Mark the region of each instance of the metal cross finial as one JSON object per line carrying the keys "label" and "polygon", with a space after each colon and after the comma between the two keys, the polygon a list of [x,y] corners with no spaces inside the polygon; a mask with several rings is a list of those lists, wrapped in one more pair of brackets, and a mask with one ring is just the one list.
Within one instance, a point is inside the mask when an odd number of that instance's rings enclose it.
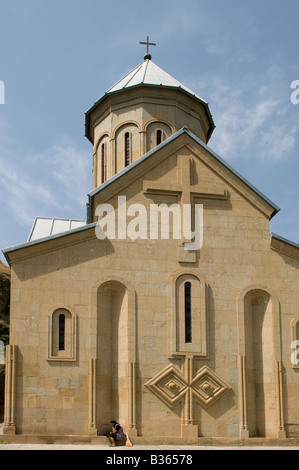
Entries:
{"label": "metal cross finial", "polygon": [[152,46],[156,46],[156,43],[150,43],[149,40],[149,36],[147,36],[147,41],[145,42],[141,42],[139,43],[147,46],[146,55],[145,54],[144,59],[151,59],[151,55],[149,53],[149,48],[150,44]]}

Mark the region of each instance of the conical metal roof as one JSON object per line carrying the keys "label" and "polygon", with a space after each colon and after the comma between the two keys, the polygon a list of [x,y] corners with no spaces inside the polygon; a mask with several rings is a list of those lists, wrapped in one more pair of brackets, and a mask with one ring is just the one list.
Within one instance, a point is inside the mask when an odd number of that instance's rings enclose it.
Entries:
{"label": "conical metal roof", "polygon": [[153,86],[163,86],[170,87],[179,88],[185,91],[195,97],[206,103],[201,97],[197,95],[191,90],[170,75],[158,66],[150,59],[146,59],[140,64],[119,81],[111,88],[107,92],[107,94],[123,90],[132,87],[143,84]]}
{"label": "conical metal roof", "polygon": [[126,75],[113,86],[99,99],[95,103],[85,114],[85,135],[92,143],[93,139],[90,127],[90,119],[93,112],[108,96],[115,94],[120,93],[131,88],[143,86],[155,87],[181,90],[182,92],[187,94],[202,104],[206,112],[210,125],[208,133],[208,139],[209,139],[215,127],[212,116],[210,112],[208,102],[203,99],[158,66],[152,61],[149,54],[147,54],[144,61]]}

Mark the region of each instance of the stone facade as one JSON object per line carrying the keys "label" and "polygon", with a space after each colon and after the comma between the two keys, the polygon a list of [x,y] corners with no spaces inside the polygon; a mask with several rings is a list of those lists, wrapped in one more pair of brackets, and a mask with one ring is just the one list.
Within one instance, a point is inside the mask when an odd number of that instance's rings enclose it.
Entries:
{"label": "stone facade", "polygon": [[[106,95],[87,114],[88,136],[93,144],[94,166],[93,191],[89,194],[88,223],[84,227],[4,250],[12,272],[10,343],[7,349],[6,411],[4,433],[51,435],[94,435],[108,431],[110,419],[118,419],[131,436],[141,436],[149,442],[155,438],[195,442],[198,438],[299,437],[298,395],[299,375],[292,342],[299,339],[299,247],[276,235],[269,236],[269,221],[279,208],[238,174],[207,146],[213,123],[205,105],[197,98],[176,87],[140,85]],[[159,235],[151,238],[151,208],[162,204],[182,210],[188,205],[202,207],[201,249],[186,249],[190,240],[181,232],[180,237],[173,238],[175,225],[171,223],[169,239],[160,236],[167,219],[159,218]],[[114,239],[100,239],[97,235],[97,209],[102,203],[113,207],[116,227]],[[124,217],[135,238],[119,232]],[[125,135],[128,131],[130,140],[129,161],[125,164]],[[157,129],[162,131],[161,143],[157,141]]]}

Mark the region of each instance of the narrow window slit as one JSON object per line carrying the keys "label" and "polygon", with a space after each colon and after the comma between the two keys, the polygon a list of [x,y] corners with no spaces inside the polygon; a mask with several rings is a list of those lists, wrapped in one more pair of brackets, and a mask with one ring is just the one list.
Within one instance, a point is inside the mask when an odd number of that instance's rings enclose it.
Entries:
{"label": "narrow window slit", "polygon": [[126,132],[125,135],[125,166],[128,166],[130,163],[130,136],[129,132]]}
{"label": "narrow window slit", "polygon": [[64,350],[65,350],[65,316],[64,314],[60,314],[59,317],[59,351]]}
{"label": "narrow window slit", "polygon": [[157,144],[158,146],[162,141],[162,131],[159,129],[158,129],[156,134],[156,138]]}
{"label": "narrow window slit", "polygon": [[101,149],[101,182],[104,183],[106,178],[105,171],[105,145],[103,142]]}
{"label": "narrow window slit", "polygon": [[184,286],[185,290],[184,294],[185,296],[185,343],[191,343],[192,341],[192,335],[191,314],[191,284],[190,282],[186,282]]}

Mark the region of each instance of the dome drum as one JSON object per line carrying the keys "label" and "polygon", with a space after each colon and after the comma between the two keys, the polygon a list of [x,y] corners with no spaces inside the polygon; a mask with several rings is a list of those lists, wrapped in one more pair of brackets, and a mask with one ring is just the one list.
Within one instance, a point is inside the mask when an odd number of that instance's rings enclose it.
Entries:
{"label": "dome drum", "polygon": [[173,78],[148,59],[121,80],[96,102],[92,108],[86,113],[86,136],[94,146],[93,184],[95,188],[157,145],[180,129],[186,126],[205,143],[207,143],[215,127],[207,103]]}

